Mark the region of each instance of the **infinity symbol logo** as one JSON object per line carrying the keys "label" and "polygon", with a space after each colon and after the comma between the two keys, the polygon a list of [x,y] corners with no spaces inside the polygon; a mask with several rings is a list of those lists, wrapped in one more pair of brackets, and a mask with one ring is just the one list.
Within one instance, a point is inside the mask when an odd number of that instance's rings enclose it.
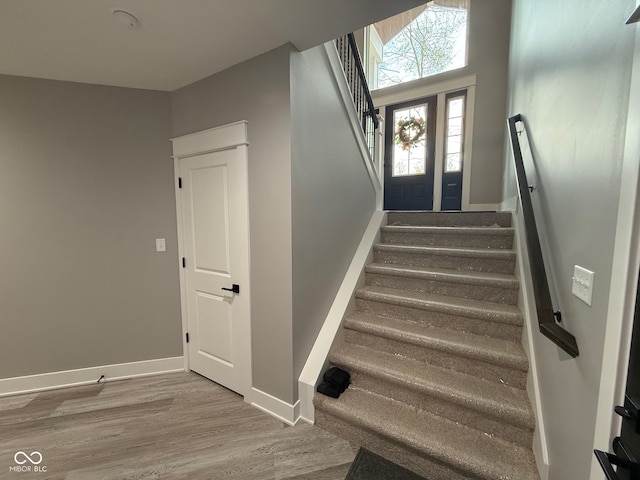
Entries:
{"label": "infinity symbol logo", "polygon": [[[18,451],[14,456],[14,460],[17,464],[22,465],[26,463],[27,461],[34,465],[38,465],[42,462],[43,458],[42,454],[36,450],[29,455],[22,451]],[[23,459],[21,462],[19,459],[21,456]]]}

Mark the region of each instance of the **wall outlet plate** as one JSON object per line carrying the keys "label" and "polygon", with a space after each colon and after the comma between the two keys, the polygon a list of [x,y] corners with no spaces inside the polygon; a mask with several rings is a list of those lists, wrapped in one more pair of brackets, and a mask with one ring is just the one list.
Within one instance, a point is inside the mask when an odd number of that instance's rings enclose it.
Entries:
{"label": "wall outlet plate", "polygon": [[155,238],[156,246],[156,252],[166,252],[166,240],[163,238],[157,238],[156,240]]}
{"label": "wall outlet plate", "polygon": [[578,298],[590,306],[592,302],[592,297],[594,278],[594,272],[588,270],[582,267],[576,265],[574,267],[572,293]]}

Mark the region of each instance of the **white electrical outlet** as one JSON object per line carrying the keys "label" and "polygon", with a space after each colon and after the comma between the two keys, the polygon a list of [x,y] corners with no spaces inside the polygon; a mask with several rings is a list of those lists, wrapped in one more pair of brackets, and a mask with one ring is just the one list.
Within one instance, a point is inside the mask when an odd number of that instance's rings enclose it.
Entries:
{"label": "white electrical outlet", "polygon": [[576,265],[574,267],[572,293],[578,298],[588,305],[591,305],[594,279],[594,272],[588,270]]}
{"label": "white electrical outlet", "polygon": [[155,238],[156,246],[156,252],[166,252],[166,240],[163,238],[157,238],[156,240]]}

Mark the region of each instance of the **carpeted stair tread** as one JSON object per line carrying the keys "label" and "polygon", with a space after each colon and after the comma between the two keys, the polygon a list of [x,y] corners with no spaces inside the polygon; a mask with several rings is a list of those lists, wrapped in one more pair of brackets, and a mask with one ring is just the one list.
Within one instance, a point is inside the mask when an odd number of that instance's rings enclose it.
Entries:
{"label": "carpeted stair tread", "polygon": [[525,429],[533,429],[534,422],[527,394],[525,390],[504,385],[411,359],[374,350],[354,344],[345,344],[330,355],[330,362],[352,373],[357,372],[378,377],[392,384],[401,385],[414,390],[455,403],[462,407],[477,411]]}
{"label": "carpeted stair tread", "polygon": [[468,317],[506,324],[521,326],[523,322],[522,316],[517,306],[460,298],[424,292],[410,291],[372,285],[368,285],[357,290],[355,298],[386,303],[464,317]]}
{"label": "carpeted stair tread", "polygon": [[427,234],[425,233],[438,234],[473,235],[487,235],[511,237],[514,233],[514,229],[510,227],[502,227],[497,225],[491,226],[465,226],[457,227],[453,226],[421,225],[387,225],[380,228],[382,232],[407,233]]}
{"label": "carpeted stair tread", "polygon": [[411,322],[390,317],[375,315],[359,311],[356,311],[344,319],[344,327],[356,331],[400,341],[419,346],[449,353],[515,369],[524,372],[528,372],[528,361],[522,346],[518,343],[506,340],[472,334],[451,329],[431,326],[415,322]]}
{"label": "carpeted stair tread", "polygon": [[489,226],[464,226],[460,227],[420,225],[387,225],[380,228],[381,238],[381,243],[388,244],[420,245],[425,246],[441,246],[470,248],[511,250],[513,246],[514,230],[509,227],[501,227],[497,225]]}
{"label": "carpeted stair tread", "polygon": [[491,286],[513,290],[519,290],[519,283],[515,275],[496,273],[491,273],[457,270],[443,268],[415,266],[397,264],[375,263],[371,263],[365,267],[365,272],[380,274],[415,278],[425,280],[443,281],[454,283]]}
{"label": "carpeted stair tread", "polygon": [[437,255],[441,256],[481,258],[503,260],[515,260],[515,254],[512,250],[498,249],[485,249],[461,247],[422,246],[418,245],[388,244],[381,243],[374,245],[374,251],[383,252],[422,255]]}
{"label": "carpeted stair tread", "polygon": [[491,226],[495,225],[505,227],[511,227],[511,213],[490,211],[482,212],[438,212],[424,211],[420,212],[416,211],[393,211],[388,213],[388,221],[389,225],[430,225],[453,226]]}
{"label": "carpeted stair tread", "polygon": [[449,465],[456,469],[481,479],[492,480],[539,480],[531,451],[443,418],[367,391],[349,387],[338,400],[322,396],[315,396],[315,406],[327,414],[374,432],[389,441]]}

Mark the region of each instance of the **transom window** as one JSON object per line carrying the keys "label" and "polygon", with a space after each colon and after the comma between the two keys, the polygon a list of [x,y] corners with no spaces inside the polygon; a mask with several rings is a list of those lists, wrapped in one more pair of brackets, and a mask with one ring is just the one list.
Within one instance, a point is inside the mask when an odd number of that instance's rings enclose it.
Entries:
{"label": "transom window", "polygon": [[371,89],[383,88],[441,73],[466,66],[467,60],[467,32],[469,0],[435,0],[426,4],[369,26],[365,31],[365,44],[368,82]]}

